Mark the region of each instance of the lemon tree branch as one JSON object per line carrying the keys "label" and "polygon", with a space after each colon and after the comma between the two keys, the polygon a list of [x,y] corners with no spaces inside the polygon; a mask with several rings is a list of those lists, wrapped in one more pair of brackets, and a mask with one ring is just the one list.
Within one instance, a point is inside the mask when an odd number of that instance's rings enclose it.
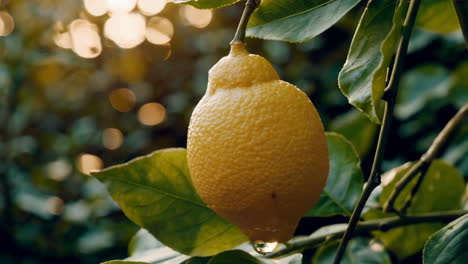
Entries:
{"label": "lemon tree branch", "polygon": [[352,236],[364,207],[373,190],[380,184],[381,165],[383,160],[383,156],[385,152],[385,146],[388,138],[390,125],[392,118],[395,105],[397,91],[403,71],[405,56],[407,52],[409,41],[415,21],[417,13],[421,0],[411,0],[403,26],[403,32],[397,49],[390,79],[386,89],[385,90],[384,99],[386,100],[383,119],[379,134],[378,142],[370,175],[366,186],[353,212],[347,229],[340,244],[334,260],[334,264],[339,264],[345,251],[346,247]]}
{"label": "lemon tree branch", "polygon": [[[398,217],[398,216],[360,222],[355,226],[355,234],[365,234],[369,232],[379,230],[384,232],[397,227],[415,224],[433,222],[442,222],[446,223],[454,220],[455,219],[468,213],[468,210],[455,210],[457,211],[434,212],[414,215],[410,215],[403,217]],[[287,248],[277,251],[265,256],[269,258],[274,258],[311,248],[313,248],[326,241],[337,239],[343,235],[345,231],[340,230],[313,237],[308,237],[297,240],[289,244]]]}
{"label": "lemon tree branch", "polygon": [[[425,172],[429,167],[434,158],[436,158],[440,153],[442,148],[446,145],[448,141],[456,130],[457,127],[462,123],[468,112],[468,104],[465,104],[457,113],[446,125],[443,129],[438,135],[433,142],[429,149],[424,153],[420,159],[397,183],[392,191],[388,200],[385,204],[383,208],[384,212],[396,212],[394,205],[396,200],[401,192],[407,185],[413,179],[418,175],[418,172],[421,172],[421,178],[424,177]],[[416,191],[413,189],[411,197]]]}
{"label": "lemon tree branch", "polygon": [[245,41],[245,35],[248,22],[250,18],[250,17],[254,11],[259,5],[261,0],[247,0],[245,6],[243,13],[238,26],[237,30],[233,39],[230,44],[240,43],[244,43]]}

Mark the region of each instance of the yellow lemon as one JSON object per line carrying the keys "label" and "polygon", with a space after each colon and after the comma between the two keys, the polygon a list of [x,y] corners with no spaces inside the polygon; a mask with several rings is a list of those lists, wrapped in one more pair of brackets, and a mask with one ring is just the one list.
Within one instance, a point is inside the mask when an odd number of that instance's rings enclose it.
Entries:
{"label": "yellow lemon", "polygon": [[218,214],[238,226],[252,241],[277,242],[285,242],[291,238],[300,219],[317,202],[327,180],[329,163],[325,134],[319,115],[308,97],[293,85],[281,80],[271,64],[261,56],[250,54],[246,51],[244,44],[233,44],[229,55],[221,59],[209,72],[208,90],[194,110],[190,121],[187,146],[188,164],[194,186],[202,199]]}

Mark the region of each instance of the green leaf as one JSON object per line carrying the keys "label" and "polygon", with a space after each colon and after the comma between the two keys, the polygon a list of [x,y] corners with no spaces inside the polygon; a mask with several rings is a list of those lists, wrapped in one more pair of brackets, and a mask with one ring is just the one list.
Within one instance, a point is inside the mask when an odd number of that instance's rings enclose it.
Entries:
{"label": "green leaf", "polygon": [[295,42],[301,42],[309,40],[320,34],[333,25],[358,3],[361,0],[263,0],[260,6],[253,14],[249,21],[247,33],[247,36],[255,37],[265,39]]}
{"label": "green leaf", "polygon": [[416,26],[423,29],[437,33],[443,34],[452,32],[460,29],[460,24],[459,24],[455,10],[451,0],[425,0],[420,2],[421,3],[416,20]]}
{"label": "green leaf", "polygon": [[158,151],[146,156],[135,159],[125,164],[114,166],[94,174],[100,181],[106,184],[110,194],[119,205],[128,218],[140,226],[146,229],[160,241],[175,250],[187,255],[205,256],[212,255],[230,249],[246,240],[245,236],[237,227],[220,217],[203,202],[194,189],[190,178],[186,160],[186,151],[182,149],[166,149]]}
{"label": "green leaf", "polygon": [[440,65],[428,64],[416,68],[405,74],[401,81],[401,86],[399,90],[395,112],[396,116],[402,119],[405,119],[417,113],[432,100],[439,100],[447,97],[453,82],[453,78],[451,76],[449,71]]}
{"label": "green leaf", "polygon": [[339,86],[344,95],[348,98],[349,102],[367,115],[374,123],[381,123],[383,103],[381,99],[383,95],[386,83],[387,75],[387,71],[394,53],[400,34],[408,1],[383,0],[379,1],[375,0],[369,3],[360,20],[351,44],[347,59],[339,75]]}
{"label": "green leaf", "polygon": [[366,154],[367,154],[372,146],[375,135],[377,131],[377,126],[373,123],[361,112],[355,109],[354,109],[342,115],[333,120],[330,126],[330,130],[341,134],[351,141],[351,142],[356,149],[362,159]]}
{"label": "green leaf", "polygon": [[[390,264],[392,263],[389,255],[384,249],[383,245],[376,241],[368,238],[357,238],[350,241],[343,258],[340,264],[350,264],[369,263]],[[339,241],[334,241],[318,249],[317,253],[314,256],[312,263],[317,264],[333,263],[334,258],[339,245]]]}
{"label": "green leaf", "polygon": [[308,216],[324,216],[338,214],[351,215],[355,204],[359,198],[362,190],[363,182],[363,175],[360,166],[360,160],[356,151],[350,142],[344,137],[336,133],[327,132],[327,143],[329,151],[330,161],[330,170],[327,183],[321,195],[319,200],[313,209],[308,214]]}
{"label": "green leaf", "polygon": [[226,251],[219,254],[213,257],[208,263],[209,264],[236,264],[240,263],[245,264],[261,264],[262,262],[258,259],[254,257],[246,252],[241,250],[229,250],[231,251]]}
{"label": "green leaf", "polygon": [[191,5],[197,8],[201,9],[218,8],[233,4],[241,0],[171,0],[169,1],[178,4],[186,4]]}
{"label": "green leaf", "polygon": [[[460,209],[465,183],[460,173],[452,166],[441,160],[434,160],[431,165],[426,175],[407,212],[409,214],[443,211]],[[422,249],[426,239],[444,225],[437,223],[425,223],[396,228],[385,232],[377,231],[373,233],[390,249],[401,259],[414,254]],[[412,164],[408,163],[384,174],[382,178],[383,189],[380,198],[380,204],[383,205],[389,198],[391,192],[396,184],[410,168]],[[412,187],[417,183],[417,177],[405,187],[396,201],[395,206],[399,210],[409,198]],[[365,216],[366,220],[371,219],[388,217],[396,214],[386,214],[380,211],[374,210],[370,210]]]}
{"label": "green leaf", "polygon": [[453,221],[432,236],[425,245],[423,252],[423,262],[426,264],[465,264],[468,259],[468,214],[465,215]]}

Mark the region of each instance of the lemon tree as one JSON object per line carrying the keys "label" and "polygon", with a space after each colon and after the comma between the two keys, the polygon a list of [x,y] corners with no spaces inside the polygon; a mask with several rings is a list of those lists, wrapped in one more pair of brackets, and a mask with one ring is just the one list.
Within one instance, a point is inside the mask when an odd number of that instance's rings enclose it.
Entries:
{"label": "lemon tree", "polygon": [[[447,0],[397,0],[313,0],[247,0],[229,54],[219,60],[210,70],[205,94],[193,111],[188,129],[187,150],[179,148],[159,150],[126,163],[92,174],[106,185],[110,194],[128,218],[141,227],[130,244],[130,255],[127,259],[110,261],[105,263],[349,263],[361,262],[391,263],[390,255],[405,258],[422,250],[425,242],[424,261],[430,263],[449,263],[450,257],[444,257],[437,262],[441,249],[437,242],[448,244],[451,235],[447,230],[454,228],[460,233],[467,213],[463,198],[466,182],[456,168],[446,162],[438,160],[454,131],[462,124],[468,112],[468,104],[462,103],[460,109],[435,139],[422,157],[410,165],[391,169],[382,177],[385,146],[392,130],[391,124],[394,113],[415,115],[431,98],[419,97],[416,103],[411,97],[419,92],[420,77],[440,79],[442,84],[431,88],[440,97],[449,87],[445,71],[433,77],[433,68],[415,76],[416,80],[403,78],[405,59],[413,29],[417,27],[436,32],[451,32],[459,29],[458,21],[465,31],[466,21],[456,19],[455,12],[461,17],[466,17],[468,8],[455,0],[455,7]],[[348,101],[361,112],[335,123],[333,127],[350,138],[336,133],[326,133],[314,103],[300,88],[283,80],[271,63],[261,56],[249,53],[245,36],[289,42],[308,42],[339,22],[347,13],[362,11],[347,57],[338,77],[339,88]],[[326,224],[309,236],[297,235],[304,222],[316,219],[325,222],[328,216],[342,216],[348,224]],[[234,0],[172,0],[178,4],[188,4],[198,8],[219,8],[238,2]],[[360,155],[369,151],[378,126],[379,131],[375,145],[375,155],[368,168],[362,169]],[[437,12],[435,6],[445,7],[438,20],[427,19]],[[401,78],[404,86],[410,86],[399,96],[400,106],[396,102]],[[349,131],[360,129],[361,135],[346,135]],[[463,247],[455,247],[450,254],[458,254]],[[369,238],[355,237],[360,235],[373,236]],[[365,221],[360,221],[363,212]],[[457,218],[447,227],[442,227]]]}

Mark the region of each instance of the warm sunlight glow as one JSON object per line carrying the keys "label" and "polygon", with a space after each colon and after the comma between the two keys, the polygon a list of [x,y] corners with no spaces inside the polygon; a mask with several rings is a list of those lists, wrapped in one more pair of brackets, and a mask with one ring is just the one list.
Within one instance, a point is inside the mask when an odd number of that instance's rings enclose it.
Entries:
{"label": "warm sunlight glow", "polygon": [[188,5],[181,7],[181,11],[182,15],[186,22],[194,27],[199,28],[203,28],[207,26],[211,21],[213,16],[212,11],[213,10],[205,9],[198,9],[194,7]]}
{"label": "warm sunlight glow", "polygon": [[81,57],[86,58],[94,58],[98,56],[102,51],[102,46],[100,36],[99,37],[97,26],[84,19],[76,19],[70,24],[69,28],[71,36],[72,49],[75,53]]}
{"label": "warm sunlight glow", "polygon": [[57,160],[47,164],[46,170],[48,177],[56,181],[62,181],[70,174],[72,169],[70,165],[67,161],[63,160]]}
{"label": "warm sunlight glow", "polygon": [[13,32],[15,26],[13,17],[8,13],[4,11],[0,11],[0,36],[7,36]]}
{"label": "warm sunlight glow", "polygon": [[166,116],[166,109],[161,104],[157,103],[147,103],[140,108],[138,112],[138,119],[141,123],[145,125],[150,126],[156,125],[164,121]]}
{"label": "warm sunlight glow", "polygon": [[104,146],[105,147],[110,150],[114,150],[119,148],[122,145],[123,141],[123,136],[122,132],[118,129],[114,128],[108,128],[103,131],[102,136],[102,142]]}
{"label": "warm sunlight glow", "polygon": [[103,162],[100,158],[95,155],[85,153],[80,155],[77,160],[77,166],[80,172],[86,175],[90,175],[91,172],[98,171],[102,169],[103,167]]}
{"label": "warm sunlight glow", "polygon": [[155,15],[163,10],[167,2],[167,0],[138,0],[138,7],[142,14],[149,16]]}
{"label": "warm sunlight glow", "polygon": [[172,23],[169,19],[161,17],[152,17],[148,22],[146,30],[146,38],[150,43],[161,45],[170,42],[174,33],[174,28]]}
{"label": "warm sunlight glow", "polygon": [[59,215],[63,212],[64,206],[64,202],[61,198],[54,196],[55,197],[51,197],[46,200],[45,205],[46,210],[51,214],[55,215]]}
{"label": "warm sunlight glow", "polygon": [[109,12],[114,13],[126,13],[131,11],[135,8],[137,0],[107,0],[107,5]]}
{"label": "warm sunlight glow", "polygon": [[136,97],[134,93],[130,90],[126,88],[121,88],[111,92],[109,96],[109,100],[113,108],[120,112],[129,112],[135,105],[136,101]]}
{"label": "warm sunlight glow", "polygon": [[104,26],[104,34],[110,39],[116,43],[119,47],[124,48],[131,48],[135,47],[144,41],[145,37],[146,22],[144,17],[138,13],[119,13],[110,17],[106,22]]}
{"label": "warm sunlight glow", "polygon": [[84,0],[84,6],[88,13],[94,16],[101,16],[107,13],[108,11],[108,9],[107,0]]}
{"label": "warm sunlight glow", "polygon": [[57,32],[54,36],[53,38],[54,42],[58,47],[66,49],[71,49],[72,47],[72,42],[71,35],[69,32],[65,32],[61,33]]}

